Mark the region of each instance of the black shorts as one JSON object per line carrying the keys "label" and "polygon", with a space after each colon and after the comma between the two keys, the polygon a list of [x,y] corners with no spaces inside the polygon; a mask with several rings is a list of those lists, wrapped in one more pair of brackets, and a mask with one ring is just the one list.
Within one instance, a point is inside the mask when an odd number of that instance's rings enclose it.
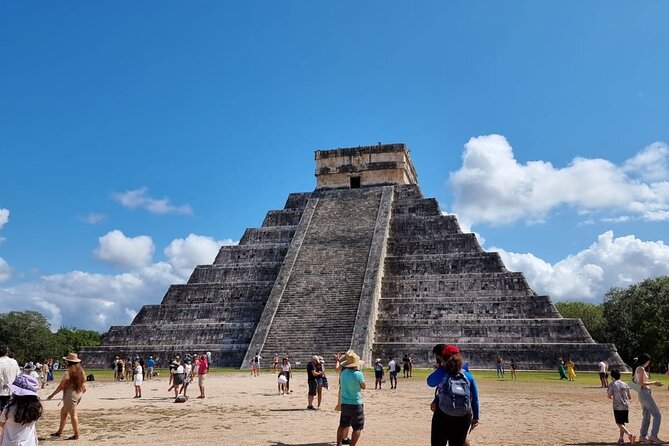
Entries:
{"label": "black shorts", "polygon": [[314,396],[317,394],[317,382],[314,380],[308,380],[308,387],[309,390],[307,395]]}
{"label": "black shorts", "polygon": [[382,379],[383,376],[383,372],[375,371],[375,378],[378,379]]}
{"label": "black shorts", "polygon": [[608,374],[603,372],[599,372],[599,377],[602,379],[604,379],[608,377]]}
{"label": "black shorts", "polygon": [[352,427],[353,431],[358,431],[363,430],[364,426],[364,410],[362,405],[341,404],[340,427]]}
{"label": "black shorts", "polygon": [[629,410],[614,410],[614,416],[616,424],[622,424],[629,423]]}

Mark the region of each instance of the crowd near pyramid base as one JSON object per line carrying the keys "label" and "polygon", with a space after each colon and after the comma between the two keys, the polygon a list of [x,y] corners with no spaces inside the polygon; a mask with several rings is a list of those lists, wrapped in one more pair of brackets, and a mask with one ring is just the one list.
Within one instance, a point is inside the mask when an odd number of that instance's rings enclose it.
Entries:
{"label": "crowd near pyramid base", "polygon": [[611,368],[627,369],[613,345],[595,343],[580,320],[561,317],[549,297],[535,294],[521,272],[508,272],[497,252],[484,252],[474,234],[462,232],[455,216],[442,213],[436,200],[424,197],[405,144],[386,144],[315,152],[317,188],[311,192],[289,194],[283,209],[268,211],[261,227],[247,229],[237,246],[222,246],[213,264],[196,266],[187,283],[170,285],[160,305],[144,305],[129,326],[112,326],[99,347],[86,348],[80,353],[87,367],[107,368],[117,356],[154,356],[162,366],[177,354],[210,352],[214,366],[248,367],[256,353],[268,360],[276,354],[289,357],[293,366],[305,367],[314,353],[327,359],[353,348],[369,366],[375,358],[401,358],[410,353],[415,366],[429,366],[433,345],[440,343],[457,344],[471,368],[494,368],[497,358],[512,359],[520,370],[556,370],[559,358],[570,358],[583,370],[596,370],[599,361],[607,361]]}

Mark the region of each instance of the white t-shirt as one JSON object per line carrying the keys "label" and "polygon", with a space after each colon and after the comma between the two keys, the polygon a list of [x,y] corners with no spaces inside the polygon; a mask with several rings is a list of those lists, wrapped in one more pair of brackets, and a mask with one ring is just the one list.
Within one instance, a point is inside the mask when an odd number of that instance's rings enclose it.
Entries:
{"label": "white t-shirt", "polygon": [[[0,439],[0,445],[10,445],[33,446],[37,446],[38,442],[36,433],[35,422],[23,425],[15,422],[14,417],[16,406],[9,408],[9,414],[5,409],[0,415],[1,418],[5,423],[2,435]],[[8,415],[6,420],[4,417]]]}
{"label": "white t-shirt", "polygon": [[389,363],[389,370],[392,372],[398,372],[400,371],[400,367],[395,360],[391,360]]}
{"label": "white t-shirt", "polygon": [[8,385],[13,383],[15,379],[21,372],[17,362],[13,359],[5,355],[5,356],[0,357],[0,396],[10,396],[11,392]]}
{"label": "white t-shirt", "polygon": [[143,375],[143,370],[142,366],[138,364],[135,368],[134,371],[134,375]]}
{"label": "white t-shirt", "polygon": [[628,397],[629,393],[629,386],[625,383],[620,380],[616,380],[610,384],[607,390],[607,394],[613,397],[613,410],[628,410],[630,401]]}
{"label": "white t-shirt", "polygon": [[281,365],[282,371],[287,372],[289,372],[291,370],[291,366],[290,363],[286,363],[288,364],[283,364]]}
{"label": "white t-shirt", "polygon": [[599,373],[606,373],[607,366],[605,362],[603,361],[598,364],[599,368]]}

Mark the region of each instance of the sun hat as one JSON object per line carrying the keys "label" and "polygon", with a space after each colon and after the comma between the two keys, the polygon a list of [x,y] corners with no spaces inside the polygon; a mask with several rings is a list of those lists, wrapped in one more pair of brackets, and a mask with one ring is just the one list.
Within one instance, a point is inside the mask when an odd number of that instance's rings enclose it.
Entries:
{"label": "sun hat", "polygon": [[459,349],[455,346],[451,345],[446,345],[443,349],[442,353],[445,358],[449,357],[453,355],[459,355],[460,353]]}
{"label": "sun hat", "polygon": [[74,363],[78,363],[82,361],[78,358],[78,357],[77,353],[67,353],[69,354],[65,357],[63,357],[64,360],[68,362]]}
{"label": "sun hat", "polygon": [[351,349],[346,352],[344,356],[344,360],[341,362],[341,366],[347,368],[362,367],[363,362],[359,356]]}
{"label": "sun hat", "polygon": [[23,368],[24,371],[29,371],[27,372],[33,371],[37,368],[36,367],[33,362],[29,362],[25,364]]}
{"label": "sun hat", "polygon": [[378,363],[382,362],[382,359],[380,358],[376,358],[376,363]]}
{"label": "sun hat", "polygon": [[8,385],[13,394],[20,396],[37,396],[38,386],[37,379],[29,375],[18,375],[15,379],[13,383]]}
{"label": "sun hat", "polygon": [[312,361],[316,362],[320,362],[320,359],[318,355],[313,355],[311,359]]}

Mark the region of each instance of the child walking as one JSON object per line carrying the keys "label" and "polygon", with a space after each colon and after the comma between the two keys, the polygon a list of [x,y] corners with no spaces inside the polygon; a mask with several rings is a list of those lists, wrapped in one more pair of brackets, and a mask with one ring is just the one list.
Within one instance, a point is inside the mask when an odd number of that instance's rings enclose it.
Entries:
{"label": "child walking", "polygon": [[615,369],[611,371],[611,377],[613,378],[613,382],[608,387],[607,392],[608,398],[613,400],[613,409],[615,421],[619,428],[619,434],[618,444],[624,444],[624,438],[626,434],[631,444],[635,444],[636,438],[624,425],[629,422],[629,404],[631,397],[630,389],[628,385],[620,380],[620,374],[619,370]]}

